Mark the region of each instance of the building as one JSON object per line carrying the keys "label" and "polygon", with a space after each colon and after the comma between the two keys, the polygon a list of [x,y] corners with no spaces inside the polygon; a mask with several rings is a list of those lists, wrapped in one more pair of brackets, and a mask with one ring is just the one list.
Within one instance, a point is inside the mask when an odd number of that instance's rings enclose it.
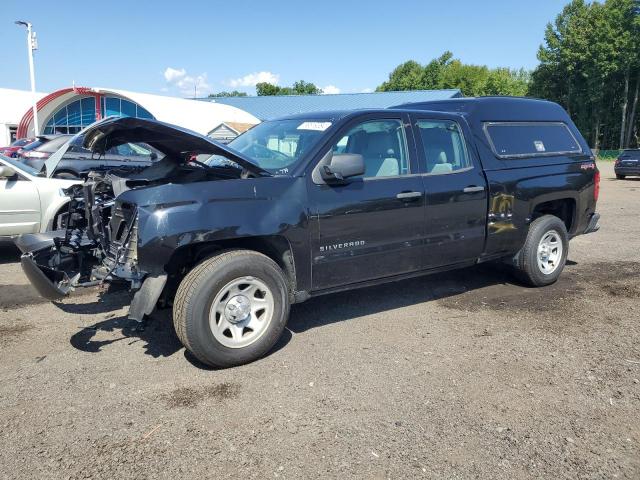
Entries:
{"label": "building", "polygon": [[[75,133],[97,120],[110,116],[128,116],[154,119],[178,125],[205,135],[221,124],[227,122],[252,125],[259,123],[259,119],[249,113],[229,105],[201,102],[185,99],[103,88],[71,87],[58,90],[46,95],[40,94],[37,104],[40,133],[46,134],[57,133]],[[0,109],[7,117],[7,124],[16,129],[17,138],[34,136],[33,113],[30,107],[30,93],[26,105],[9,103],[11,96],[20,91],[1,89],[0,94]],[[8,136],[3,143],[9,143]]]}
{"label": "building", "polygon": [[[30,91],[19,90],[0,88],[0,146],[6,146],[15,141],[18,125],[26,110],[32,108],[32,96]],[[38,101],[47,94],[37,92],[36,97]]]}
{"label": "building", "polygon": [[314,95],[266,96],[226,97],[212,97],[200,99],[201,101],[232,106],[248,112],[262,121],[293,114],[335,110],[348,110],[368,108],[385,108],[406,103],[421,102],[462,97],[461,91],[456,89],[448,90],[425,90],[340,94]]}
{"label": "building", "polygon": [[227,143],[253,126],[255,124],[232,122],[224,122],[209,132],[207,135],[213,139],[222,143]]}
{"label": "building", "polygon": [[[106,88],[78,87],[74,86],[46,94],[38,94],[37,108],[40,134],[75,133],[97,120],[110,116],[126,116],[155,119],[190,129],[224,142],[228,142],[252,126],[262,121],[293,114],[330,110],[347,110],[367,108],[387,108],[398,104],[462,97],[460,90],[430,90],[349,94],[235,97],[214,97],[195,100],[147,94]],[[9,144],[13,136],[20,138],[33,136],[34,130],[30,92],[16,90],[0,89],[0,145]]]}

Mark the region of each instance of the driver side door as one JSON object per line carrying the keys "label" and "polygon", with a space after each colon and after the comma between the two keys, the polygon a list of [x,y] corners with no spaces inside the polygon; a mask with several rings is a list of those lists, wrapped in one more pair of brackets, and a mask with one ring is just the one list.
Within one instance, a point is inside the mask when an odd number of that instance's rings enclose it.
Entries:
{"label": "driver side door", "polygon": [[336,288],[346,285],[417,271],[423,267],[422,243],[424,238],[425,200],[423,184],[413,152],[411,133],[407,128],[408,120],[404,115],[379,113],[363,116],[351,122],[335,137],[331,147],[334,154],[348,153],[362,155],[365,166],[365,174],[340,184],[328,184],[318,180],[317,174],[310,177],[309,196],[313,215],[317,220],[317,236],[312,239],[312,287],[314,291]]}

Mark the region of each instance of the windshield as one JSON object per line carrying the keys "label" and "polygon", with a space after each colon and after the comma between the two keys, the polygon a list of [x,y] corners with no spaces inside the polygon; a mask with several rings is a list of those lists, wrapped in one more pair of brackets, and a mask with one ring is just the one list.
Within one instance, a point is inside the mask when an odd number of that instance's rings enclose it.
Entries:
{"label": "windshield", "polygon": [[3,156],[0,155],[1,160],[15,169],[33,176],[38,176],[40,172],[14,159]]}
{"label": "windshield", "polygon": [[[252,128],[229,143],[228,146],[248,157],[254,163],[263,169],[276,174],[285,175],[289,173],[291,168],[303,157],[305,153],[315,146],[325,131],[331,126],[331,122],[325,121],[308,121],[296,119],[294,120],[280,120],[263,122]],[[230,161],[220,155],[213,155],[206,163],[212,166],[228,166]]]}

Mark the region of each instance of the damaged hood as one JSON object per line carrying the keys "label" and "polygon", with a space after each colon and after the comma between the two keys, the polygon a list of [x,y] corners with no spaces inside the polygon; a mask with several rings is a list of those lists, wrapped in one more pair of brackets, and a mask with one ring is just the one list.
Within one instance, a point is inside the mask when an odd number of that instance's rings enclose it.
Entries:
{"label": "damaged hood", "polygon": [[272,175],[255,164],[245,155],[196,132],[173,125],[154,120],[127,117],[123,118],[115,117],[110,117],[103,120],[96,122],[80,132],[63,147],[53,154],[45,163],[47,175],[51,175],[71,144],[79,137],[83,137],[83,146],[98,155],[102,155],[110,148],[126,143],[146,143],[165,155],[178,161],[187,161],[190,154],[213,154],[221,155],[236,163],[255,175],[264,176]]}

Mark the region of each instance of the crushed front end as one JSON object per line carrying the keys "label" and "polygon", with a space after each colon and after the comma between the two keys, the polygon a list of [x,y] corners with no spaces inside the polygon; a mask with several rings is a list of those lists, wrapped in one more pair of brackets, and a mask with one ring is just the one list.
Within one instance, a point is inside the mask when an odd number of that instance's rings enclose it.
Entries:
{"label": "crushed front end", "polygon": [[106,282],[121,281],[129,283],[133,291],[142,288],[146,273],[138,268],[137,255],[137,241],[138,213],[136,205],[117,201],[113,190],[123,183],[123,178],[114,173],[94,173],[90,174],[84,185],[74,185],[65,192],[70,198],[67,211],[61,219],[65,229],[47,233],[22,235],[16,239],[16,244],[23,253],[21,262],[26,275],[41,295],[50,300],[59,300],[78,287],[96,286]]}
{"label": "crushed front end", "polygon": [[[83,146],[96,155],[102,155],[112,147],[129,142],[145,143],[163,155],[147,167],[124,166],[108,171],[92,171],[83,184],[75,185],[64,191],[70,198],[67,211],[59,217],[64,229],[42,234],[27,234],[17,237],[15,243],[23,253],[21,261],[25,274],[43,297],[53,301],[61,299],[77,288],[116,282],[128,283],[135,292],[128,317],[140,321],[152,312],[167,282],[165,259],[146,251],[143,235],[144,226],[157,207],[167,208],[182,205],[188,207],[201,189],[180,187],[189,184],[270,175],[241,154],[202,135],[178,127],[153,120],[125,117],[104,119],[89,126],[49,158],[45,164],[46,173],[52,175],[68,147],[76,137],[83,137]],[[220,164],[210,165],[197,161],[197,155],[216,155],[226,159]],[[146,238],[147,243],[164,239],[164,225],[158,225]],[[181,191],[172,203],[170,191]],[[143,269],[139,260],[144,258],[147,263]]]}

